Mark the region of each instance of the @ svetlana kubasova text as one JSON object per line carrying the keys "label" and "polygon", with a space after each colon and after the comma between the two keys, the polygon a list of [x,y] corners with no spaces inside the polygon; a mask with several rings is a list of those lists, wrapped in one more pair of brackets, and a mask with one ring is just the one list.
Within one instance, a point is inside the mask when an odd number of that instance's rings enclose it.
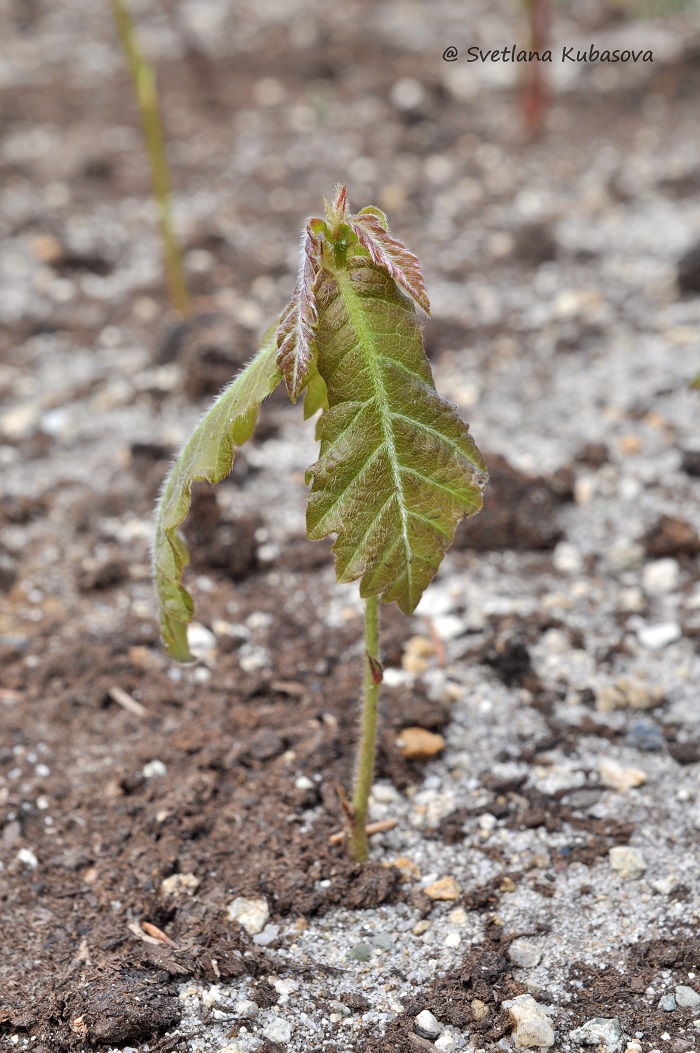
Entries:
{"label": "@ svetlana kubasova text", "polygon": [[599,48],[592,44],[583,49],[575,46],[563,46],[558,50],[551,49],[539,50],[523,49],[512,43],[501,48],[485,49],[478,46],[471,46],[466,49],[466,62],[500,62],[527,63],[531,62],[592,63],[599,62],[616,63],[621,62],[626,63],[653,62],[653,51],[649,49],[616,49]]}

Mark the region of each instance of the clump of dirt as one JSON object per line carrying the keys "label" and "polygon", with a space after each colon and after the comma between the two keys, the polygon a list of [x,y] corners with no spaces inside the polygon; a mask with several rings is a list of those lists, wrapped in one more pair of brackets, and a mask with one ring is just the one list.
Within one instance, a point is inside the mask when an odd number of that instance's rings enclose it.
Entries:
{"label": "clump of dirt", "polygon": [[563,536],[563,531],[558,523],[557,508],[562,502],[570,499],[569,484],[565,485],[563,480],[530,475],[517,469],[499,454],[490,454],[486,458],[489,469],[489,483],[485,492],[483,514],[465,520],[458,529],[455,540],[456,548],[485,552],[508,549],[525,550],[551,550]]}

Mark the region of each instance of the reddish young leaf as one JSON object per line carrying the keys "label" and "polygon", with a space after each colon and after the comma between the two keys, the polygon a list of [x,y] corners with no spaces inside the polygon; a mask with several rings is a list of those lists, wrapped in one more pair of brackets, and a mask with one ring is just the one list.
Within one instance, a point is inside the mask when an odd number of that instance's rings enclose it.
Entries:
{"label": "reddish young leaf", "polygon": [[359,241],[368,252],[373,262],[387,272],[427,314],[430,314],[430,305],[425,287],[420,261],[404,245],[389,234],[374,211],[364,210],[349,224]]}
{"label": "reddish young leaf", "polygon": [[311,220],[307,226],[302,238],[300,268],[296,286],[288,307],[283,312],[277,332],[277,366],[282,373],[291,399],[296,401],[305,383],[313,357],[312,349],[317,315],[315,303],[314,284],[319,270],[321,242],[312,225],[323,221]]}

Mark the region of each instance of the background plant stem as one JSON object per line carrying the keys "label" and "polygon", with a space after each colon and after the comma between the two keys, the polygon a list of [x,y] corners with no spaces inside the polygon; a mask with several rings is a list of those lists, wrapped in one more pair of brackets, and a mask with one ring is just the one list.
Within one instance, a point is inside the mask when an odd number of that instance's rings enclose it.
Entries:
{"label": "background plant stem", "polygon": [[357,862],[366,862],[368,855],[366,827],[369,794],[371,790],[375,759],[378,703],[380,684],[373,673],[373,662],[375,670],[380,669],[379,660],[379,598],[371,597],[365,600],[365,665],[363,709],[361,723],[361,736],[358,748],[355,786],[352,803],[353,818],[350,842],[351,854]]}
{"label": "background plant stem", "polygon": [[183,268],[180,248],[175,235],[172,222],[170,182],[159,110],[154,73],[140,50],[132,17],[126,0],[111,0],[114,18],[135,87],[151,170],[152,188],[158,211],[167,283],[172,304],[184,318],[190,315],[189,298]]}

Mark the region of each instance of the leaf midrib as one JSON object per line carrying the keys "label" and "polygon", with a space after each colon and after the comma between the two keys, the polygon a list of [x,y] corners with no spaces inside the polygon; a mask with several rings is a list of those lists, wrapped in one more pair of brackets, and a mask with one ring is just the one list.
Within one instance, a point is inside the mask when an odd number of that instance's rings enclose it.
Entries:
{"label": "leaf midrib", "polygon": [[382,436],[387,449],[401,521],[401,536],[404,546],[408,571],[408,587],[409,595],[413,595],[413,584],[411,570],[411,550],[407,526],[407,512],[392,426],[392,413],[379,362],[384,357],[374,343],[371,327],[367,324],[361,300],[353,287],[349,274],[343,270],[336,272],[335,277],[353,329],[366,362],[375,397]]}

